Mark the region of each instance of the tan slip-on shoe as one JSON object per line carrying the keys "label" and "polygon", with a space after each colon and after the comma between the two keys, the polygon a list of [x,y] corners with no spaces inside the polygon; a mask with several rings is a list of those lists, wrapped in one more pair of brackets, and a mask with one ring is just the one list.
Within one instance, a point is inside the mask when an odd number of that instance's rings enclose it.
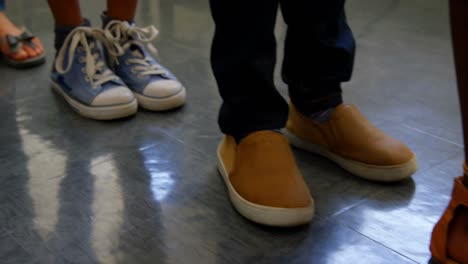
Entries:
{"label": "tan slip-on shoe", "polygon": [[293,226],[307,223],[312,219],[314,212],[314,203],[307,186],[296,164],[287,139],[282,134],[272,131],[260,131],[251,134],[237,144],[233,137],[225,135],[218,148],[218,168],[227,187],[231,201],[240,214],[254,222],[271,226]]}
{"label": "tan slip-on shoe", "polygon": [[328,121],[320,123],[316,122],[300,113],[291,103],[285,134],[293,145],[297,147],[323,156],[333,161],[350,172],[365,179],[387,182],[398,181],[409,177],[418,169],[417,160],[413,152],[404,144],[386,134],[371,124],[359,111],[354,105],[341,104],[334,111]]}

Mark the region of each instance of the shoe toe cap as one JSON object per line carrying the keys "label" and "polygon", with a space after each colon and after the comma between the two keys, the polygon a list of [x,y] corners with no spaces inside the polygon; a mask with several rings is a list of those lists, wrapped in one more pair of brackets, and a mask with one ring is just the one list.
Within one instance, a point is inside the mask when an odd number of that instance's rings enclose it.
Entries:
{"label": "shoe toe cap", "polygon": [[143,92],[143,95],[150,97],[159,98],[163,98],[172,96],[179,93],[183,88],[182,84],[179,82],[175,80],[158,80],[160,81],[155,81],[148,84],[145,88]]}
{"label": "shoe toe cap", "polygon": [[132,102],[135,99],[133,94],[128,88],[121,86],[120,87],[116,87],[105,91],[101,93],[97,96],[95,98],[91,104],[93,106],[109,106],[125,104]]}
{"label": "shoe toe cap", "polygon": [[238,194],[251,203],[269,207],[282,208],[306,208],[311,206],[312,200],[309,190],[294,160],[294,158],[287,140],[280,133],[269,131],[253,133],[242,141],[237,149],[235,167],[230,177],[231,183]]}
{"label": "shoe toe cap", "polygon": [[395,139],[388,136],[386,140],[379,142],[375,142],[374,146],[375,150],[374,151],[373,157],[378,165],[391,166],[403,164],[408,162],[414,158],[415,154],[410,150],[408,146],[401,142]]}

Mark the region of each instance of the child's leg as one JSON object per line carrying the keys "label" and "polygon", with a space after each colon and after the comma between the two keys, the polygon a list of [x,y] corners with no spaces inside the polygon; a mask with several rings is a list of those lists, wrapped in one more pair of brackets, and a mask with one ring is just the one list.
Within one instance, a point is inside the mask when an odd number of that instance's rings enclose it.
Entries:
{"label": "child's leg", "polygon": [[148,110],[159,111],[163,111],[176,108],[182,106],[185,102],[186,95],[185,88],[169,70],[160,64],[154,56],[155,49],[151,44],[152,40],[157,36],[157,29],[152,26],[142,28],[137,26],[133,21],[135,14],[137,4],[137,0],[107,0],[108,10],[102,14],[103,29],[113,37],[109,39],[115,46],[119,46],[123,52],[119,54],[113,54],[104,48],[108,64],[112,71],[123,80],[126,84],[134,93],[138,101],[139,106]]}
{"label": "child's leg", "polygon": [[67,1],[59,0],[47,0],[55,21],[55,41],[54,45],[57,52],[59,51],[63,43],[70,32],[76,27],[81,26],[85,24],[89,26],[89,21],[85,22],[85,19],[81,15],[79,0],[71,0]]}
{"label": "child's leg", "polygon": [[[468,29],[465,24],[468,23],[468,19],[465,15],[468,10],[468,1],[457,1],[451,1],[451,20],[453,44],[457,77],[458,89],[460,101],[465,147],[465,160],[468,159],[468,150],[467,146],[468,142]],[[468,186],[468,176],[464,175],[464,182],[465,186]]]}
{"label": "child's leg", "polygon": [[107,13],[108,17],[119,20],[130,21],[134,18],[138,1],[136,0],[107,0]]}
{"label": "child's leg", "polygon": [[455,184],[450,203],[443,215],[433,230],[431,245],[431,251],[434,259],[442,263],[468,263],[468,255],[466,248],[468,241],[468,172],[466,165],[468,158],[468,68],[468,29],[466,26],[468,22],[466,15],[468,11],[468,1],[464,0],[450,0],[450,17],[454,57],[461,111],[463,129],[465,152],[465,157],[464,176],[456,179]]}
{"label": "child's leg", "polygon": [[83,19],[81,15],[79,0],[70,0],[66,1],[60,0],[48,0],[49,6],[53,14],[55,21],[55,23],[60,25],[65,26],[73,27],[78,26],[82,23]]}
{"label": "child's leg", "polygon": [[101,45],[108,48],[112,46],[102,30],[98,28],[92,28],[89,20],[82,17],[78,0],[47,0],[55,19],[55,46],[57,53],[51,75],[52,87],[82,116],[93,119],[102,120],[116,119],[136,114],[138,103],[132,93],[119,78],[109,69],[101,52]]}
{"label": "child's leg", "polygon": [[[468,150],[467,146],[468,142],[468,29],[466,26],[468,22],[466,15],[468,11],[468,1],[458,0],[450,0],[450,14],[454,57],[461,110],[463,128],[465,152],[465,165],[468,158]],[[453,221],[449,232],[447,245],[449,257],[461,263],[468,263],[468,254],[466,251],[466,246],[468,242],[468,206],[465,202],[464,206],[459,205],[455,213],[455,217]],[[466,191],[468,188],[468,175],[465,169],[463,181]],[[467,201],[468,197],[459,198]],[[465,195],[468,194],[465,190]]]}

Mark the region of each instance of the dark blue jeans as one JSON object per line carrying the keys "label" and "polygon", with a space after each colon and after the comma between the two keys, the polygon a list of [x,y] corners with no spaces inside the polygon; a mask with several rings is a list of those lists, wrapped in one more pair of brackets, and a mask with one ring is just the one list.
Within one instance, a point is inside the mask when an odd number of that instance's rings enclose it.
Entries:
{"label": "dark blue jeans", "polygon": [[0,11],[6,10],[5,9],[5,1],[4,0],[0,0]]}
{"label": "dark blue jeans", "polygon": [[303,113],[316,112],[342,103],[340,83],[350,80],[353,67],[355,47],[354,38],[346,20],[344,8],[345,0],[322,0],[318,1],[306,0],[238,0],[234,1],[220,0],[210,0],[211,9],[216,28],[211,51],[211,64],[223,101],[219,116],[219,124],[223,133],[238,137],[259,130],[283,128],[287,120],[288,105],[275,88],[273,75],[276,62],[276,40],[274,34],[275,22],[279,4],[288,29],[286,37],[282,73],[283,80],[288,84],[290,97],[295,106]]}

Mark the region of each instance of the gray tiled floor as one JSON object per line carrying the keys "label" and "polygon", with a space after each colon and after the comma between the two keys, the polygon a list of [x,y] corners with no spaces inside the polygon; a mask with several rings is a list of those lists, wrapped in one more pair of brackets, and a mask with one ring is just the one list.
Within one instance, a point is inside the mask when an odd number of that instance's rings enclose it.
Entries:
{"label": "gray tiled floor", "polygon": [[[216,125],[216,114],[220,101],[209,64],[209,48],[213,28],[207,0],[141,0],[137,20],[141,24],[155,24],[162,32],[157,44],[163,60],[188,87],[188,105],[179,111],[164,113],[139,112],[136,117],[116,122],[98,122],[80,118],[49,88],[48,74],[52,61],[52,19],[44,1],[8,0],[10,16],[19,24],[25,24],[41,37],[49,52],[47,65],[34,69],[17,71],[0,64],[0,263],[342,263],[426,263],[430,256],[428,245],[432,228],[448,202],[454,176],[461,174],[462,140],[449,34],[446,1],[440,0],[351,0],[347,2],[348,16],[357,39],[358,46],[354,77],[344,88],[346,101],[357,104],[370,119],[384,130],[407,143],[418,154],[421,170],[411,179],[395,185],[382,185],[355,178],[325,159],[297,150],[296,157],[317,204],[317,217],[309,226],[285,230],[261,227],[240,217],[231,206],[215,166],[215,148],[221,136]],[[98,25],[99,11],[105,7],[105,1],[82,0],[83,12]],[[279,17],[277,31],[280,58],[285,26]],[[286,88],[278,76],[278,89],[286,96]]]}

